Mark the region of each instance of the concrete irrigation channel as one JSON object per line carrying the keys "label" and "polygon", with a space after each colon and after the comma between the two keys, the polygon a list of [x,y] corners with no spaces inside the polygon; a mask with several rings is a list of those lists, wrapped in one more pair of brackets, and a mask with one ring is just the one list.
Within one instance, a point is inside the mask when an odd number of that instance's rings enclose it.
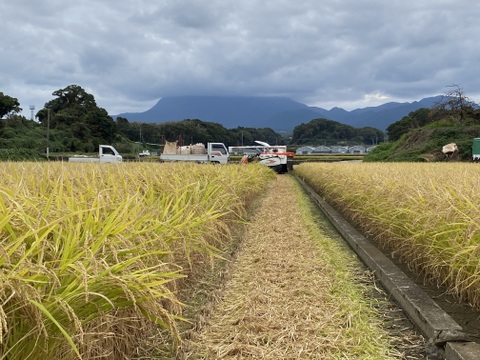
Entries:
{"label": "concrete irrigation channel", "polygon": [[[298,181],[316,204],[357,255],[376,276],[384,288],[401,308],[415,326],[428,340],[429,345],[437,349],[440,356],[447,360],[469,360],[480,359],[480,342],[466,329],[467,321],[460,325],[450,312],[441,307],[424,289],[381,251],[370,241],[363,236],[320,196],[314,192],[311,188],[296,176]],[[471,320],[470,326],[479,331],[478,324],[478,314],[472,312],[466,316]]]}

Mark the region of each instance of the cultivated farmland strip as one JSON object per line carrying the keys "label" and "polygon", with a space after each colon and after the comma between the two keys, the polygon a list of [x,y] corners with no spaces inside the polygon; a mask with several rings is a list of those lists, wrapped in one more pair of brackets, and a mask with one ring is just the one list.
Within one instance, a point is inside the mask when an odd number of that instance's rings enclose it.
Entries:
{"label": "cultivated farmland strip", "polygon": [[[439,306],[414,280],[409,278],[400,268],[371,242],[363,236],[350,224],[331,206],[297,175],[297,180],[342,236],[352,249],[359,257],[375,274],[385,289],[402,308],[414,324],[424,335],[428,339],[430,351],[436,353],[439,359],[458,359],[471,360],[480,358],[480,345],[476,338],[464,332],[464,328],[455,321],[450,314]],[[477,313],[471,311],[472,317]]]}

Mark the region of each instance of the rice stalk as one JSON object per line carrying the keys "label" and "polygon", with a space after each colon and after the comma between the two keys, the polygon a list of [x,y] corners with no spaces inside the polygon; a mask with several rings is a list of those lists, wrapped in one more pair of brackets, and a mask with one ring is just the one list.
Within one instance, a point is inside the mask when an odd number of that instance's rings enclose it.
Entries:
{"label": "rice stalk", "polygon": [[221,254],[223,244],[229,241],[231,228],[236,222],[241,221],[247,205],[244,201],[268,182],[269,173],[256,167],[241,169],[236,167],[182,166],[151,164],[122,164],[104,167],[91,164],[50,163],[46,164],[6,163],[0,175],[0,241],[2,252],[0,278],[0,358],[17,359],[38,359],[51,358],[74,359],[78,357],[111,359],[128,358],[139,349],[143,339],[154,334],[173,349],[179,346],[178,322],[187,321],[182,316],[182,305],[175,294],[181,290],[179,280],[193,275]]}
{"label": "rice stalk", "polygon": [[382,244],[414,270],[425,273],[427,277],[440,284],[444,284],[462,300],[467,301],[479,309],[480,279],[475,275],[478,264],[478,251],[480,236],[480,196],[478,192],[480,169],[473,164],[368,164],[364,163],[348,164],[317,164],[298,165],[294,170],[330,202],[334,205],[362,231]]}

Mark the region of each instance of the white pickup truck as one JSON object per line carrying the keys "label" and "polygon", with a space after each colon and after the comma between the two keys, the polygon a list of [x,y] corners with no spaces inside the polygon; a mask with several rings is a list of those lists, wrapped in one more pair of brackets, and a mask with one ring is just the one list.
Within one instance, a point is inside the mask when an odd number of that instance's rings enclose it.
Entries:
{"label": "white pickup truck", "polygon": [[210,163],[227,164],[229,157],[229,153],[226,147],[223,143],[207,143],[206,147],[203,143],[186,146],[177,146],[177,142],[166,142],[163,151],[160,155],[160,160],[166,162],[173,162],[186,161],[200,163]]}
{"label": "white pickup truck", "polygon": [[98,156],[76,155],[68,158],[68,162],[89,162],[110,163],[123,162],[123,157],[119,153],[113,146],[109,145],[99,145],[99,152]]}

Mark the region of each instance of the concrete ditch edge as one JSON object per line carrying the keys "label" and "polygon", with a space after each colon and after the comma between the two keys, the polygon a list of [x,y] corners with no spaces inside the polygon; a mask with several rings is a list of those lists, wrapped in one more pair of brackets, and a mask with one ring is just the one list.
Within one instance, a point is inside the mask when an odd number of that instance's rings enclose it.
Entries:
{"label": "concrete ditch edge", "polygon": [[308,185],[301,178],[294,176],[297,180],[349,245],[357,254],[362,261],[372,270],[383,286],[404,311],[413,323],[428,340],[429,344],[444,351],[445,360],[469,360],[480,359],[480,344],[470,342],[467,335],[463,331],[461,326],[457,323],[442,309],[420,288],[410,279],[389,259],[351,225],[332,207]]}

